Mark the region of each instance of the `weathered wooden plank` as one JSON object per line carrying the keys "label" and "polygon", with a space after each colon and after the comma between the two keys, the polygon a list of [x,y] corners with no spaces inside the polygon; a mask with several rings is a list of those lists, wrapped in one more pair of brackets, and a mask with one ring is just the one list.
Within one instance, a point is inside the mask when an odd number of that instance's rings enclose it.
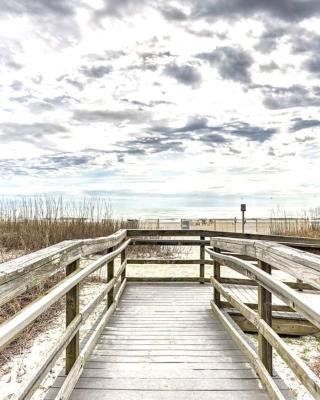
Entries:
{"label": "weathered wooden plank", "polygon": [[[82,372],[84,364],[89,357],[93,350],[98,340],[100,335],[113,313],[116,308],[126,284],[126,278],[122,283],[113,303],[109,308],[108,304],[106,311],[86,343],[75,363],[73,365],[66,378],[61,386],[57,395],[57,399],[68,399],[70,396]],[[119,253],[123,250],[121,249]]]}
{"label": "weathered wooden plank", "polygon": [[[129,277],[127,278],[129,282],[195,282],[199,281],[199,277]],[[209,282],[209,278],[205,278],[205,282]]]}
{"label": "weathered wooden plank", "polygon": [[[109,368],[112,370],[116,370],[124,368],[135,373],[135,371],[139,371],[141,369],[147,369],[147,371],[152,371],[153,369],[169,367],[168,368],[169,373],[171,367],[176,371],[183,371],[187,370],[196,371],[204,370],[211,371],[212,375],[218,370],[228,371],[237,370],[235,371],[245,370],[249,370],[252,374],[252,369],[248,362],[238,363],[234,363],[232,362],[223,364],[223,370],[221,367],[221,363],[213,361],[204,364],[195,362],[174,364],[172,363],[152,363],[154,364],[147,363],[143,364],[143,363],[130,364],[122,363],[115,363],[111,364],[107,362],[101,362],[88,360],[84,368],[101,369]],[[251,376],[255,376],[254,374]]]}
{"label": "weathered wooden plank", "polygon": [[[272,323],[272,327],[275,332],[280,335],[293,336],[312,335],[320,333],[318,329],[308,321],[304,319],[302,320],[290,318],[287,319],[275,316],[273,316]],[[244,332],[257,333],[258,331],[257,327],[250,322],[244,317],[241,314],[233,312],[229,312],[232,318],[241,328]]]}
{"label": "weathered wooden plank", "polygon": [[109,350],[110,349],[118,351],[118,350],[130,352],[150,351],[151,352],[157,351],[167,352],[169,351],[178,352],[179,350],[180,354],[185,351],[189,353],[190,352],[200,352],[229,350],[237,350],[237,346],[234,342],[230,340],[222,341],[217,343],[205,344],[201,343],[195,344],[174,344],[170,343],[164,344],[141,344],[131,343],[130,341],[126,341],[125,344],[119,344],[107,342],[101,342],[100,340],[96,347],[96,350]]}
{"label": "weathered wooden plank", "polygon": [[[206,264],[204,262],[200,262],[199,267],[199,280],[200,284],[204,284],[205,282],[205,266]],[[201,260],[205,259],[205,246],[204,244],[200,244],[200,258]],[[205,241],[205,237],[204,236],[200,236],[200,239],[202,242]]]}
{"label": "weathered wooden plank", "polygon": [[164,246],[197,246],[204,245],[208,246],[211,242],[209,240],[205,240],[185,239],[168,239],[170,240],[162,239],[136,239],[132,238],[131,245],[136,245],[143,246],[141,245]]}
{"label": "weathered wooden plank", "polygon": [[177,237],[188,236],[203,236],[211,238],[212,237],[219,237],[238,238],[254,240],[263,240],[279,242],[298,243],[308,243],[318,245],[320,245],[320,240],[311,238],[294,236],[273,235],[241,233],[221,231],[209,230],[188,230],[166,229],[154,229],[150,230],[146,229],[127,229],[127,237],[150,237],[154,236],[159,237],[163,236],[166,237],[172,237],[179,236]]}
{"label": "weathered wooden plank", "polygon": [[211,368],[194,369],[193,367],[185,368],[177,367],[176,365],[172,366],[172,364],[151,364],[153,365],[136,364],[133,369],[130,364],[129,369],[127,364],[113,364],[113,365],[102,369],[86,368],[85,367],[81,377],[92,378],[117,379],[120,378],[155,378],[159,379],[168,378],[179,378],[192,379],[196,378],[207,379],[224,379],[222,378],[231,379],[253,379],[257,377],[250,368],[242,369],[215,369],[214,374]]}
{"label": "weathered wooden plank", "polygon": [[94,272],[111,259],[115,258],[129,243],[129,240],[112,253],[103,256],[78,272],[74,272],[60,282],[47,294],[29,305],[11,319],[4,323],[0,327],[0,349],[12,341],[20,332],[53,304],[74,287],[85,279],[89,275]]}
{"label": "weathered wooden plank", "polygon": [[[107,263],[107,282],[110,282],[114,277],[114,258]],[[108,293],[108,299],[107,301],[108,307],[112,307],[111,306],[114,300],[114,286]],[[112,247],[107,250],[108,253],[112,253],[114,250],[114,248]]]}
{"label": "weathered wooden plank", "polygon": [[[66,325],[67,329],[72,322],[79,314],[80,308],[80,290],[79,283],[73,287],[66,294]],[[66,375],[70,371],[77,358],[79,355],[79,348],[80,344],[79,331],[77,331],[74,336],[69,343],[66,348],[66,354],[65,367]],[[70,274],[79,272],[80,264],[80,260],[78,259],[66,267],[66,276],[69,276]]]}
{"label": "weathered wooden plank", "polygon": [[212,261],[211,260],[203,259],[166,259],[160,258],[162,259],[155,259],[151,258],[147,259],[146,258],[142,259],[128,259],[128,264],[143,265],[153,264],[178,265],[187,265],[191,264],[192,265],[205,264],[212,265]]}
{"label": "weathered wooden plank", "polygon": [[211,245],[227,250],[234,251],[254,257],[295,277],[319,289],[320,287],[320,256],[295,249],[290,248],[286,246],[269,242],[258,242],[241,239],[233,239],[217,238],[211,240]]}
{"label": "weathered wooden plank", "polygon": [[[294,373],[315,398],[320,398],[320,380],[306,364],[296,356],[292,352],[288,346],[263,319],[261,319],[257,313],[247,307],[235,298],[218,282],[212,279],[213,284],[231,304],[241,312],[250,322],[256,326],[258,330],[270,344],[278,353]],[[221,317],[222,322],[223,322],[222,318],[215,308],[214,309],[216,314]]]}
{"label": "weathered wooden plank", "polygon": [[[165,356],[140,356],[142,357],[134,356],[106,356],[93,354],[90,358],[91,361],[98,361],[114,363],[172,363],[183,363],[192,362],[205,363],[209,362],[210,363],[213,358],[209,356],[208,357],[204,356]],[[247,361],[246,357],[242,355],[236,356],[218,356],[214,357],[214,360],[222,364],[232,362],[236,363],[238,362],[242,363]]]}
{"label": "weathered wooden plank", "polygon": [[207,252],[222,263],[244,275],[252,278],[264,287],[276,295],[290,307],[304,316],[317,327],[320,328],[320,313],[302,300],[297,294],[297,293],[288,287],[279,280],[274,277],[271,278],[269,274],[246,262],[233,257],[224,255],[222,256],[218,253],[213,252],[207,249]]}
{"label": "weathered wooden plank", "polygon": [[[201,286],[193,284],[134,284],[129,283],[116,311],[106,327],[102,332],[93,352],[85,364],[79,381],[71,395],[72,400],[84,394],[91,399],[119,396],[125,395],[126,400],[135,398],[136,394],[143,399],[147,392],[149,400],[155,393],[156,398],[176,400],[180,393],[184,393],[184,398],[191,399],[197,393],[197,400],[207,400],[206,394],[210,394],[210,398],[219,398],[219,393],[223,393],[226,400],[235,393],[238,399],[259,399],[260,395],[267,398],[265,390],[261,389],[257,376],[252,370],[243,354],[208,308],[211,290],[204,285],[202,291],[192,290]],[[57,388],[50,391],[48,399],[55,396],[64,379],[62,375],[56,383]],[[179,290],[179,296],[169,300],[165,297]],[[144,290],[149,297],[144,300]],[[68,386],[64,381],[63,386]],[[207,296],[207,302],[203,301]],[[63,392],[68,394],[69,390]],[[68,397],[57,397],[63,399]]]}
{"label": "weathered wooden plank", "polygon": [[1,264],[0,267],[0,306],[42,282],[66,266],[82,256],[100,252],[112,246],[117,245],[126,238],[126,230],[121,230],[107,237],[92,239],[66,241],[15,259]]}
{"label": "weathered wooden plank", "polygon": [[[110,379],[90,377],[81,377],[77,384],[77,389],[123,390],[149,390],[166,391],[170,390],[177,391],[206,390],[210,391],[231,390],[245,391],[248,390],[259,390],[259,380],[255,378],[231,379],[226,378],[222,379],[217,378],[205,379],[199,379],[195,378],[191,379],[181,379],[149,378],[124,378]],[[59,387],[61,384],[62,378],[58,378],[52,387]]]}
{"label": "weathered wooden plank", "polygon": [[[272,293],[265,289],[263,286],[259,285],[258,288],[258,309],[259,317],[265,321],[269,326],[272,326]],[[271,376],[273,375],[272,350],[271,346],[260,332],[258,332],[258,348],[259,356],[262,362]],[[271,266],[259,260],[259,267],[265,272],[271,274]]]}
{"label": "weathered wooden plank", "polygon": [[263,382],[267,389],[271,399],[276,400],[284,400],[285,398],[269,374],[259,357],[243,337],[243,336],[236,328],[232,320],[229,315],[220,310],[215,303],[211,300],[211,305],[215,313],[224,325],[228,331],[233,337],[242,350],[249,358],[256,371],[260,378]]}
{"label": "weathered wooden plank", "polygon": [[[164,391],[130,390],[110,390],[88,389],[75,389],[70,400],[101,400],[101,398],[105,399],[120,400],[175,400],[212,400],[213,396],[212,391],[166,391],[164,396]],[[241,400],[268,400],[269,398],[264,390],[249,390],[241,392]],[[226,390],[222,391],[214,391],[214,400],[239,400],[239,391],[231,391]],[[54,388],[48,393],[47,400],[51,400],[56,399],[58,389]]]}

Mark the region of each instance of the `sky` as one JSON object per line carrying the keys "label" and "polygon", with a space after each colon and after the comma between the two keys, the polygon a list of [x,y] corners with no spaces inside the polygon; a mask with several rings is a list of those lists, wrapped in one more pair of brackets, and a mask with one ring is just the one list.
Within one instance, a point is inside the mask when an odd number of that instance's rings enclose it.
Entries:
{"label": "sky", "polygon": [[185,206],[191,203],[199,206],[230,205],[247,202],[256,207],[290,207],[303,208],[319,206],[320,134],[320,0],[189,0],[179,1],[143,0],[0,0],[0,191],[2,195],[33,194],[59,192],[69,195],[102,195],[139,199],[140,206],[146,198],[149,204]]}

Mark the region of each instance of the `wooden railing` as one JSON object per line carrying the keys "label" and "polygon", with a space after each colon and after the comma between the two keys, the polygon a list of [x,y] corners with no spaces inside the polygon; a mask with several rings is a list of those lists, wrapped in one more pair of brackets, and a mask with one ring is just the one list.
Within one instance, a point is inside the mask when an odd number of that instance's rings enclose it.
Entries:
{"label": "wooden railing", "polygon": [[[57,399],[64,399],[68,397],[82,371],[83,366],[95,345],[101,333],[116,307],[126,283],[126,250],[130,242],[124,229],[109,237],[89,240],[68,241],[11,261],[1,265],[0,292],[0,304],[3,304],[60,271],[63,266],[66,270],[66,277],[63,279],[46,294],[29,305],[0,326],[0,351],[10,344],[19,334],[26,327],[53,304],[66,295],[66,330],[41,366],[34,373],[28,383],[19,394],[16,399],[29,399],[38,387],[64,350],[66,350],[65,370],[67,375],[66,381],[57,395]],[[79,286],[85,279],[107,264],[108,270],[108,281],[104,288],[90,304],[80,313],[79,306]],[[82,350],[80,352],[79,329],[105,297],[109,298],[101,314],[102,318],[94,329]],[[79,261],[82,255],[97,254],[95,253],[108,252],[80,270]],[[121,265],[116,274],[114,274],[114,259],[121,255]]]}
{"label": "wooden railing", "polygon": [[[316,399],[320,399],[320,380],[304,362],[292,352],[283,340],[272,328],[272,294],[276,295],[280,299],[291,309],[298,312],[320,329],[320,309],[316,309],[307,304],[298,293],[279,280],[272,276],[272,268],[276,268],[302,280],[313,287],[320,288],[320,257],[276,243],[243,239],[221,238],[211,238],[211,248],[206,250],[213,260],[214,272],[211,282],[214,288],[214,295],[211,304],[213,310],[226,328],[232,335],[242,349],[248,356],[261,379],[267,387],[272,399],[280,399],[284,398],[273,379],[272,350],[275,350],[306,388]],[[245,304],[231,291],[223,283],[221,272],[221,265],[228,267],[254,281],[258,286],[258,311],[253,310]],[[258,353],[255,352],[235,326],[228,313],[224,310],[221,296],[225,299],[228,305],[233,307],[237,310],[251,323],[258,329]],[[258,261],[258,266],[230,255],[221,253],[227,251],[236,252],[242,255],[252,257]]]}
{"label": "wooden railing", "polygon": [[[65,369],[67,376],[56,398],[61,399],[68,398],[81,373],[85,362],[95,345],[100,334],[109,320],[117,305],[126,284],[127,280],[170,281],[198,281],[202,284],[206,281],[204,268],[208,265],[212,266],[213,261],[205,257],[205,246],[210,245],[209,237],[229,237],[254,240],[272,240],[278,242],[284,242],[289,246],[313,249],[320,247],[319,240],[281,236],[272,236],[193,230],[121,230],[107,237],[92,239],[66,241],[5,263],[0,265],[0,306],[42,283],[59,272],[64,271],[66,276],[43,296],[27,306],[0,326],[0,351],[10,344],[23,330],[52,305],[65,296],[66,300],[66,329],[41,366],[35,370],[27,384],[17,395],[17,399],[29,399],[38,387],[64,350],[66,351]],[[161,258],[137,259],[128,259],[126,251],[129,245],[186,246],[199,246],[199,259],[165,259]],[[177,265],[182,264],[199,265],[199,274],[193,277],[152,277],[131,278],[126,276],[126,264],[162,264]],[[219,253],[213,252],[215,271],[213,281],[216,286],[214,307],[219,308],[220,296],[218,292],[223,289],[222,282],[231,283],[233,278],[220,278],[217,257],[232,261],[232,266],[237,265],[244,271],[243,265],[250,266],[244,261],[259,258],[259,254],[229,247]],[[106,265],[108,272],[107,282],[101,292],[83,311],[79,311],[79,285],[88,277],[99,270]],[[101,313],[101,318],[93,329],[84,346],[80,351],[79,329],[97,307],[106,297],[107,301]],[[305,306],[292,298],[289,306],[305,313],[314,323],[318,321],[317,316],[310,309],[307,313]],[[80,257],[99,254],[99,258],[83,268],[79,268]],[[299,275],[303,280],[305,285],[313,284],[313,276],[309,271],[308,275]],[[121,257],[120,266],[115,273],[114,263],[115,257]],[[223,239],[217,239],[216,247],[226,247],[220,243]],[[275,252],[273,256],[276,261],[276,267],[279,268],[277,256]],[[297,265],[303,263],[303,257],[297,261]],[[267,260],[271,266],[273,260]],[[285,262],[282,268],[287,268]],[[257,281],[258,286],[262,283]]]}

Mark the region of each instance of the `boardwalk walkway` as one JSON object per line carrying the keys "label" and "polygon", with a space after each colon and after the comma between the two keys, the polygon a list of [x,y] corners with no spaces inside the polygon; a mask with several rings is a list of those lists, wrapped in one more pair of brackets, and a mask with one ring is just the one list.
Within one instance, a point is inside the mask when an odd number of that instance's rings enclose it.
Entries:
{"label": "boardwalk walkway", "polygon": [[[126,400],[192,400],[269,399],[268,395],[245,357],[209,308],[212,295],[211,285],[201,285],[194,283],[128,283],[117,309],[100,338],[71,396],[71,400],[95,400],[99,399]],[[47,394],[47,399],[53,399],[64,379],[61,375]]]}

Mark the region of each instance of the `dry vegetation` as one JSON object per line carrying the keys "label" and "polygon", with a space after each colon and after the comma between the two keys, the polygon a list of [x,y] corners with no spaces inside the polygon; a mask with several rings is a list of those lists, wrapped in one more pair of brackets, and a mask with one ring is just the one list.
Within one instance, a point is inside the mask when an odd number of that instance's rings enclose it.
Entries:
{"label": "dry vegetation", "polygon": [[[126,221],[112,218],[110,205],[105,199],[95,198],[87,198],[77,201],[68,201],[60,197],[25,197],[13,200],[6,198],[0,199],[0,263],[66,240],[107,236],[123,228],[138,228],[136,221]],[[64,308],[64,299],[62,299],[39,317],[13,342],[0,355],[0,370],[3,370],[6,363],[12,356],[19,354],[31,345],[35,337],[48,328],[50,324]],[[60,271],[54,276],[0,308],[0,325],[40,296],[44,294],[64,277],[64,272]],[[140,246],[135,249],[129,249],[129,257],[150,257],[158,255],[169,256],[175,253],[175,249],[168,246]],[[86,282],[102,282],[106,278],[98,273],[86,279]]]}
{"label": "dry vegetation", "polygon": [[134,223],[116,219],[113,219],[109,203],[105,199],[95,198],[85,198],[79,201],[71,201],[65,200],[61,197],[29,197],[31,198],[9,199],[0,199],[0,245],[8,250],[15,250],[34,251],[60,242],[64,240],[107,236],[123,228],[132,228],[136,227]]}
{"label": "dry vegetation", "polygon": [[[77,202],[66,201],[61,197],[57,198],[51,197],[31,197],[12,200],[4,198],[0,200],[0,262],[4,262],[9,260],[68,239],[92,238],[96,237],[107,236],[123,228],[135,228],[134,224],[112,218],[110,206],[106,200],[97,198],[84,199]],[[1,352],[0,359],[0,368],[14,355],[19,353],[29,346],[36,335],[48,328],[49,323],[60,313],[64,306],[64,300],[60,300],[44,313],[21,334],[6,350]],[[64,274],[61,271],[54,276],[0,308],[0,324],[7,320],[35,299],[46,292],[63,278]],[[91,280],[99,280],[99,277],[95,276]]]}
{"label": "dry vegetation", "polygon": [[307,237],[320,238],[320,208],[315,208],[308,211],[303,211],[298,217],[294,218],[289,217],[285,211],[280,211],[274,212],[270,222],[270,234],[279,235],[285,235]]}

